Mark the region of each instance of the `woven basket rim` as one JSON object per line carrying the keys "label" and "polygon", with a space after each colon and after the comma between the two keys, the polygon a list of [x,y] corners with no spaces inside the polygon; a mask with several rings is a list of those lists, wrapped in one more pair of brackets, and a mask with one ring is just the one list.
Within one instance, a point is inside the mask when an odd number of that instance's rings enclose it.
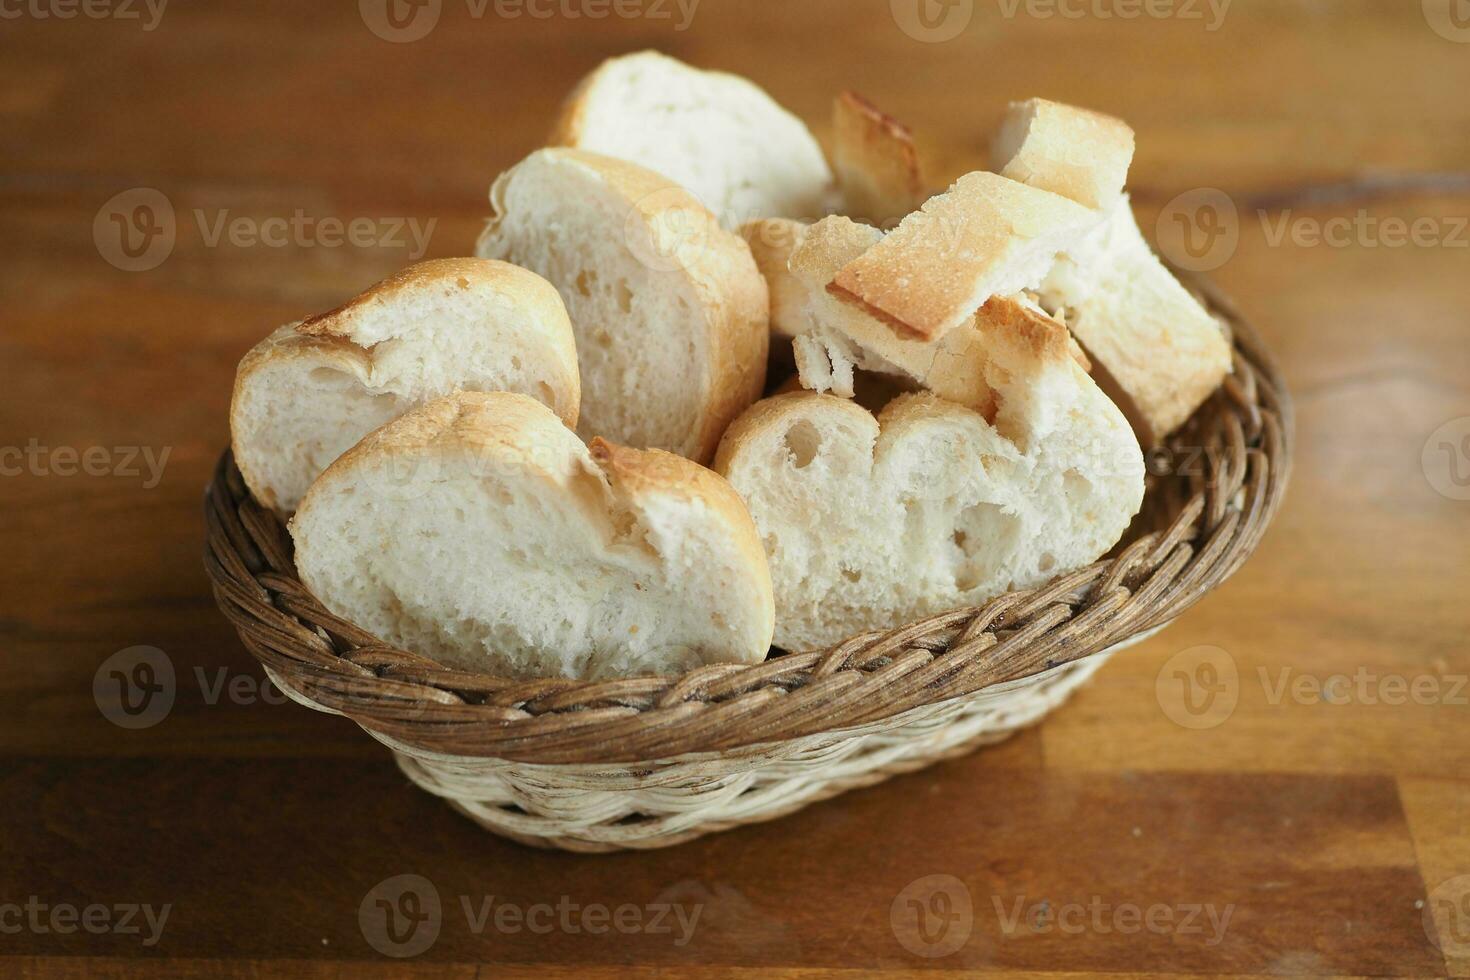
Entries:
{"label": "woven basket rim", "polygon": [[306,698],[390,739],[434,753],[544,763],[626,764],[744,747],[886,721],[912,709],[1044,672],[1114,646],[1172,619],[1233,573],[1254,550],[1285,494],[1293,448],[1293,407],[1279,371],[1253,329],[1208,280],[1184,276],[1232,332],[1235,372],[1151,461],[1179,463],[1153,476],[1129,543],[1100,561],[1043,585],[890,629],[857,635],[826,650],[783,654],[754,665],[715,664],[674,675],[595,681],[508,678],[449,669],[427,658],[395,648],[325,610],[296,577],[289,535],[278,517],[252,499],[227,449],[205,494],[206,566],[217,602],[252,654]]}

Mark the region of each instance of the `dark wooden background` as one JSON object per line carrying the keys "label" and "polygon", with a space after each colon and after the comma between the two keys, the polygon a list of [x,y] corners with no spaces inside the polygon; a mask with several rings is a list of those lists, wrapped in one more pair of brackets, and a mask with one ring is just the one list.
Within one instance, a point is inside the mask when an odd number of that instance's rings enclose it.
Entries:
{"label": "dark wooden background", "polygon": [[[622,1],[641,17],[568,17],[613,9],[595,0],[540,2],[548,20],[453,0],[424,38],[393,44],[373,34],[383,1],[169,3],[156,23],[145,5],[0,4],[0,453],[0,738],[0,975],[469,975],[492,963],[545,977],[995,970],[1045,973],[1470,975],[1470,533],[1470,70],[1470,10],[1465,0],[1234,0],[1220,21],[1203,0],[959,0],[949,15],[969,19],[950,41],[911,37],[913,0],[701,0],[687,26],[674,0]],[[335,304],[416,255],[390,242],[340,246],[305,231],[272,244],[212,235],[220,219],[270,231],[269,218],[364,219],[379,237],[396,221],[434,222],[427,255],[467,254],[484,215],[490,178],[538,145],[565,90],[603,57],[647,47],[750,76],[822,131],[832,94],[851,85],[910,123],[938,175],[983,166],[985,139],[1007,100],[1038,94],[1119,113],[1139,132],[1131,185],[1150,234],[1218,189],[1236,211],[1237,245],[1202,256],[1278,353],[1299,404],[1297,472],[1285,510],[1253,561],[1164,634],[1118,657],[1066,708],[1005,745],[768,823],[659,853],[588,857],[530,851],[487,835],[400,777],[385,751],[346,721],[280,703],[213,606],[200,563],[202,487],[227,436],[226,411],[235,361],[273,326]],[[694,936],[472,931],[458,898],[504,902],[702,906]],[[414,961],[389,961],[364,940],[357,910],[375,884],[400,873],[427,877],[445,903],[439,939]],[[163,650],[178,679],[171,712],[146,730],[112,725],[94,700],[93,677],[113,653],[141,644]],[[952,874],[972,899],[967,941],[945,956],[918,956],[901,942],[890,913],[912,881]],[[171,905],[159,942],[126,932],[64,932],[25,920],[25,906]],[[1180,725],[1173,657],[1207,645],[1234,713],[1205,729]],[[130,260],[110,216],[139,214],[143,187],[173,208],[174,245]],[[1078,928],[1005,928],[1016,903],[1045,906]],[[168,455],[160,482],[126,466],[130,446]],[[1168,909],[1175,925],[1151,932],[1114,913]],[[1193,906],[1231,914],[1223,933],[1181,919]],[[93,447],[94,475],[70,474],[69,454]]]}

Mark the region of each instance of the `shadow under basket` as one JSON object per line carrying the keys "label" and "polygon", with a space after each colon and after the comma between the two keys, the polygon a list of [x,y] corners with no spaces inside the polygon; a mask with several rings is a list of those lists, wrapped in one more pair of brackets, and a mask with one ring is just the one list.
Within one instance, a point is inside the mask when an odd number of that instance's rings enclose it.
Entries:
{"label": "shadow under basket", "polygon": [[1254,550],[1283,497],[1291,460],[1291,404],[1277,370],[1253,331],[1207,283],[1192,284],[1233,332],[1234,373],[1165,448],[1148,453],[1149,485],[1140,515],[1110,557],[1047,584],[893,629],[854,637],[826,651],[782,655],[757,665],[711,665],[684,674],[608,681],[516,680],[454,670],[390,646],[325,610],[297,579],[289,536],[278,517],[252,500],[228,452],[221,460],[206,496],[207,542],[205,562],[219,606],[282,692],[310,708],[347,716],[390,749],[405,775],[489,830],[526,844],[587,852],[660,847],[790,813],[811,803],[998,742],[1053,710],[1118,650],[1158,630],[1235,571]]}

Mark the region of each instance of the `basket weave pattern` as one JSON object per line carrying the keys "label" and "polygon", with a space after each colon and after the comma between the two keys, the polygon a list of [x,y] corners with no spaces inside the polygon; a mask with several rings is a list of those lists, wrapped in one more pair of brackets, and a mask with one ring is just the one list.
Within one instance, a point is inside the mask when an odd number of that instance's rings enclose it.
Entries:
{"label": "basket weave pattern", "polygon": [[1291,406],[1278,373],[1250,327],[1207,284],[1195,284],[1234,332],[1235,372],[1154,460],[1143,511],[1112,556],[1047,584],[897,628],[856,636],[828,650],[783,655],[757,665],[710,665],[679,675],[600,681],[510,679],[459,671],[392,647],[324,610],[296,578],[288,533],[275,515],[252,500],[227,452],[206,496],[206,566],[219,605],[279,688],[304,705],[345,715],[392,749],[401,769],[419,786],[443,798],[490,830],[529,844],[587,851],[666,846],[721,829],[781,816],[812,802],[999,741],[1057,706],[1117,649],[1164,625],[1237,569],[1256,547],[1284,492],[1291,458]]}

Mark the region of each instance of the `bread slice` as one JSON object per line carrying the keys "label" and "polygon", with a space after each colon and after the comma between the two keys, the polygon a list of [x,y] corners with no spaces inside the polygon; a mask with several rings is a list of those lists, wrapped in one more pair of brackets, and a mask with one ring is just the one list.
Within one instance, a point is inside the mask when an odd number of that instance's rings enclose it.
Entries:
{"label": "bread slice", "polygon": [[232,443],[236,463],[257,501],[281,512],[292,512],[316,476],[369,431],[426,401],[458,389],[516,391],[539,399],[570,425],[577,424],[580,389],[575,346],[567,313],[553,286],[533,273],[496,260],[460,258],[420,262],[377,284],[337,309],[279,328],[247,354],[238,366],[231,408]]}
{"label": "bread slice", "polygon": [[845,214],[881,228],[889,228],[922,205],[927,196],[912,136],[906,127],[855,92],[845,91],[834,100],[832,162]]}
{"label": "bread slice", "polygon": [[773,597],[765,559],[747,509],[726,482],[698,465],[668,453],[627,449],[596,440],[589,449],[545,407],[523,395],[463,393],[436,400],[373,432],[330,467],[312,487],[290,525],[301,580],[327,608],[385,640],[451,667],[518,677],[612,678],[645,673],[672,673],[713,662],[757,663],[766,656],[773,629]]}
{"label": "bread slice", "polygon": [[1101,113],[1043,99],[1036,98],[1011,104],[991,144],[991,169],[1003,176],[1065,197],[1093,209],[1112,207],[1122,192],[1135,147],[1134,131],[1120,119]]}
{"label": "bread slice", "polygon": [[896,229],[841,270],[828,287],[834,294],[902,332],[932,341],[965,322],[992,296],[1012,296],[1038,285],[1059,253],[1101,222],[1102,215],[1063,197],[985,171],[962,176],[946,193],[931,198],[921,209],[905,217]]}
{"label": "bread slice", "polygon": [[1143,454],[1124,417],[1076,363],[1061,325],[1016,303],[999,308],[985,330],[985,379],[996,394],[995,420],[929,392],[900,395],[875,416],[856,402],[810,392],[780,395],[759,402],[731,425],[714,463],[746,501],[767,550],[777,601],[776,645],[789,651],[825,647],[861,631],[891,627],[929,614],[979,603],[1006,590],[1035,586],[1100,556],[1118,540],[1141,503],[1144,485]]}
{"label": "bread slice", "polygon": [[575,330],[583,392],[578,432],[588,439],[599,436],[633,447],[667,449],[703,463],[710,458],[727,423],[762,394],[769,343],[767,288],[743,239],[720,228],[712,215],[683,189],[652,172],[623,161],[578,150],[553,148],[537,151],[495,181],[490,194],[493,215],[478,244],[479,255],[513,261],[548,278],[561,294]]}
{"label": "bread slice", "polygon": [[607,60],[583,80],[569,96],[549,143],[574,147],[624,159],[652,169],[689,190],[731,230],[760,217],[816,217],[826,212],[832,193],[832,175],[819,146],[805,125],[752,82],[736,75],[700,70],[659,53],[647,51]]}
{"label": "bread slice", "polygon": [[1125,195],[1113,207],[1106,222],[1061,257],[1038,291],[1042,306],[1061,316],[1100,368],[1099,381],[1129,417],[1143,445],[1152,447],[1180,426],[1219,385],[1232,368],[1231,346],[1219,322],[1165,267],[1146,243]]}

